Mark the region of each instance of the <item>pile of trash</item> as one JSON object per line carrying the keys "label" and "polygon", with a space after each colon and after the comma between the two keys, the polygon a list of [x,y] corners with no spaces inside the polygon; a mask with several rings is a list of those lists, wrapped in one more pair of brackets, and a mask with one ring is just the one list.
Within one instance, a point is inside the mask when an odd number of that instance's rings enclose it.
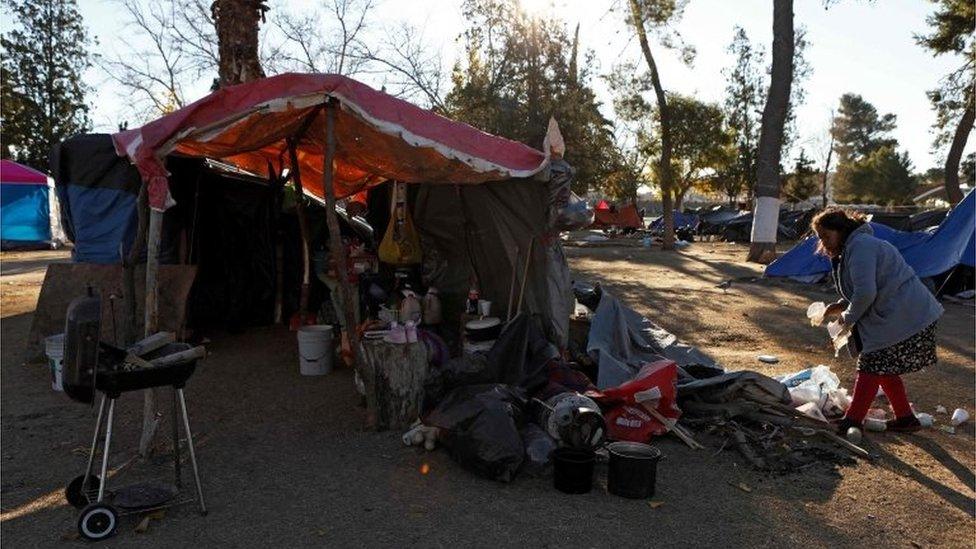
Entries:
{"label": "pile of trash", "polygon": [[775,378],[787,387],[792,405],[800,412],[815,419],[826,421],[842,416],[850,405],[851,398],[846,389],[841,387],[839,377],[832,372],[828,366],[820,365]]}
{"label": "pile of trash", "polygon": [[849,463],[853,456],[870,457],[864,449],[836,435],[827,418],[842,414],[851,400],[829,368],[820,365],[776,380],[755,372],[728,372],[701,351],[678,341],[675,336],[629,308],[599,287],[574,284],[577,306],[567,351],[563,354],[547,340],[538,319],[522,314],[508,323],[490,351],[469,353],[446,362],[432,372],[426,387],[425,410],[420,420],[402,437],[405,444],[428,448],[443,447],[460,464],[488,478],[508,482],[521,472],[545,475],[550,469],[550,460],[556,448],[602,449],[607,441],[647,442],[670,433],[694,449],[705,449],[707,443],[720,451],[732,447],[757,469],[796,472],[817,463]]}
{"label": "pile of trash", "polygon": [[[728,448],[738,451],[755,469],[780,472],[800,471],[819,463],[843,465],[853,462],[852,456],[871,457],[867,451],[836,435],[833,426],[819,417],[813,417],[795,407],[792,392],[781,382],[756,372],[741,371],[678,385],[678,402],[683,412],[682,422],[695,429],[699,439],[710,442],[722,451]],[[820,416],[824,407],[835,405],[830,396],[823,396],[799,405],[805,410],[816,409],[815,416]],[[805,398],[812,394],[809,385],[796,391],[798,397]],[[824,395],[830,395],[831,389],[827,389]],[[835,397],[842,395],[835,389]]]}

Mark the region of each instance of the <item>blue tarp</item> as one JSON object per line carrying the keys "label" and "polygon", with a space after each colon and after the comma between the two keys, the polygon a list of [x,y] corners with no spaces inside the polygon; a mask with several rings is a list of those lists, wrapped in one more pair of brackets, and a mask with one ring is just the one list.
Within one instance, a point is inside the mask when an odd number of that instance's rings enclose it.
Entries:
{"label": "blue tarp", "polygon": [[[673,212],[674,218],[674,225],[675,229],[680,229],[684,228],[691,229],[695,229],[699,222],[699,216],[695,214],[686,214],[676,210]],[[649,229],[654,230],[663,230],[663,215],[653,220],[649,225]]]}
{"label": "blue tarp", "polygon": [[15,184],[0,184],[0,240],[5,242],[22,243],[30,243],[49,242],[51,238],[51,229],[49,215],[49,204],[48,187],[44,185],[13,183]]}
{"label": "blue tarp", "polygon": [[138,219],[136,208],[136,196],[121,190],[109,188],[95,188],[69,184],[58,188],[59,193],[65,193],[67,197],[62,197],[62,208],[68,211],[66,217],[72,231],[74,243],[73,258],[74,262],[109,264],[120,263],[120,244],[124,244],[125,254],[130,248],[135,235]]}
{"label": "blue tarp", "polygon": [[[971,191],[934,231],[904,232],[876,223],[871,223],[875,236],[890,242],[898,248],[907,262],[920,277],[929,277],[943,273],[961,264],[973,267],[976,262],[974,243],[976,236],[976,191]],[[816,254],[816,236],[811,236],[797,245],[766,268],[765,276],[780,277],[809,277],[830,272],[830,263],[826,257]]]}

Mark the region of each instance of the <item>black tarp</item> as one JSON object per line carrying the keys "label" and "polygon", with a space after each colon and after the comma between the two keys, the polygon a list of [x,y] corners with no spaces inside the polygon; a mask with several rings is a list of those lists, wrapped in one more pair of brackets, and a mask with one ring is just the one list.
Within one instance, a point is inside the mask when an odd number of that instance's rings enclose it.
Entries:
{"label": "black tarp", "polygon": [[191,294],[188,310],[189,325],[199,329],[224,328],[236,331],[246,327],[270,324],[273,319],[276,282],[275,247],[278,219],[276,190],[269,184],[253,178],[232,177],[206,168],[201,159],[170,159],[167,165],[172,175],[170,189],[177,204],[166,212],[166,220],[176,233],[171,236],[183,246],[182,255],[189,263],[198,265],[198,275]]}
{"label": "black tarp", "polygon": [[500,384],[485,384],[460,387],[450,392],[424,420],[425,424],[443,429],[439,439],[455,461],[491,479],[506,482],[511,481],[523,462],[525,450],[519,430],[524,422],[525,393],[520,389]]}

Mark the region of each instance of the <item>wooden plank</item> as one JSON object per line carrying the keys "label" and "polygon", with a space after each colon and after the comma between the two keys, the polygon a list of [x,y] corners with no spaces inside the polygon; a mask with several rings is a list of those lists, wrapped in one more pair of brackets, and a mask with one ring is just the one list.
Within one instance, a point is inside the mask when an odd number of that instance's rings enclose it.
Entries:
{"label": "wooden plank", "polygon": [[161,348],[168,344],[177,341],[174,332],[158,332],[143,339],[135,343],[127,348],[127,352],[139,356],[143,356],[151,352]]}
{"label": "wooden plank", "polygon": [[666,429],[674,434],[684,442],[692,449],[703,449],[704,447],[699,443],[673,419],[665,417],[651,405],[641,403],[644,409],[657,420],[664,425]]}
{"label": "wooden plank", "polygon": [[179,364],[204,358],[206,354],[205,346],[198,346],[192,348],[153,359],[149,361],[153,366],[165,366]]}

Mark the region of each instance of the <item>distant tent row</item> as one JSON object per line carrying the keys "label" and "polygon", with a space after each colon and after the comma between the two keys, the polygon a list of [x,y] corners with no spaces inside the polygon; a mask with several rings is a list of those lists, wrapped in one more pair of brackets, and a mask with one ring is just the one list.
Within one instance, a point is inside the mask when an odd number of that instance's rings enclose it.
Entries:
{"label": "distant tent row", "polygon": [[[890,242],[900,250],[904,258],[921,278],[932,277],[944,274],[960,265],[972,267],[976,264],[976,250],[973,245],[976,240],[976,192],[971,191],[945,218],[935,230],[909,232],[897,230],[878,222],[871,221],[875,236]],[[827,258],[816,253],[816,236],[810,236],[767,267],[765,273],[769,277],[789,277],[806,282],[818,282],[830,271],[830,263]]]}
{"label": "distant tent row", "polygon": [[3,249],[23,248],[54,247],[61,245],[65,239],[61,230],[58,198],[53,190],[53,183],[44,173],[9,160],[0,160],[0,239]]}

